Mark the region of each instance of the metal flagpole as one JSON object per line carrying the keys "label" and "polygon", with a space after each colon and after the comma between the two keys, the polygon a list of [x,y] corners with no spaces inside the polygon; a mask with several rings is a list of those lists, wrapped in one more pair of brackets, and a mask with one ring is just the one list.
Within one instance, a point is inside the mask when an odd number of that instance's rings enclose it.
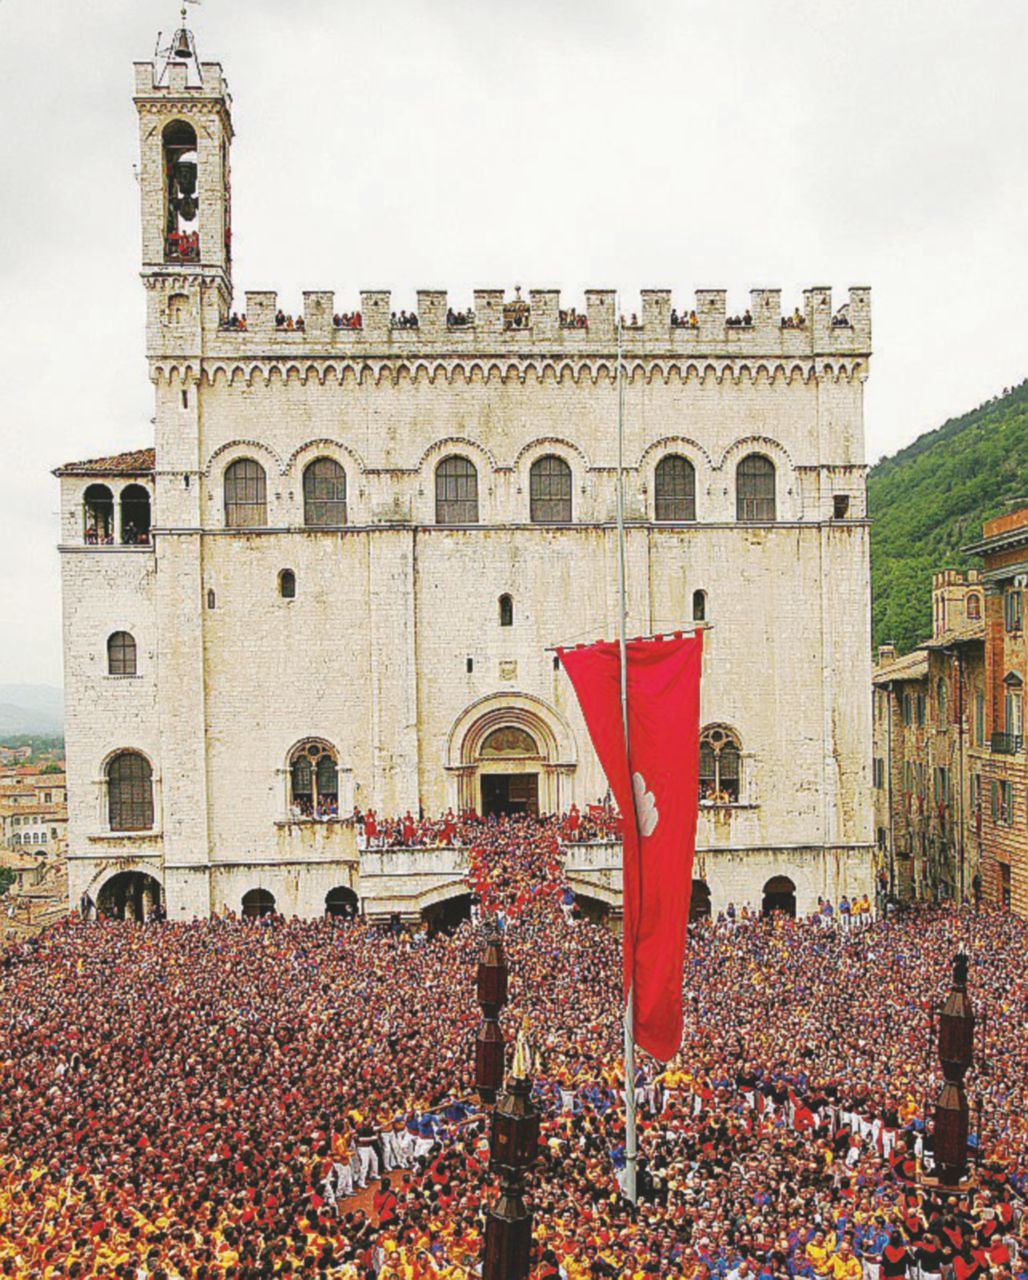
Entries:
{"label": "metal flagpole", "polygon": [[[616,373],[617,407],[617,535],[618,557],[619,619],[618,639],[619,643],[621,711],[632,808],[632,815],[625,815],[626,820],[636,821],[634,789],[632,785],[628,705],[626,630],[626,562],[624,516],[624,396],[622,341],[623,337],[619,295],[617,295],[617,350]],[[624,1192],[629,1202],[636,1203],[637,1141],[635,1091],[635,1049],[633,1023],[634,979],[633,973],[626,1001],[623,1022],[624,1035],[626,1140],[625,1145],[626,1164]]]}

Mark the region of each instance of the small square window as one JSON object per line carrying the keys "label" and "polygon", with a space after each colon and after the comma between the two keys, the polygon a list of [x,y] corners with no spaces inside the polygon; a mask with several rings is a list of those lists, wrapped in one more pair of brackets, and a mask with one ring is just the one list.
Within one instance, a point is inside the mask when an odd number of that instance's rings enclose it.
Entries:
{"label": "small square window", "polygon": [[848,516],[850,500],[849,495],[843,494],[835,494],[833,501],[833,514],[835,519],[844,519]]}

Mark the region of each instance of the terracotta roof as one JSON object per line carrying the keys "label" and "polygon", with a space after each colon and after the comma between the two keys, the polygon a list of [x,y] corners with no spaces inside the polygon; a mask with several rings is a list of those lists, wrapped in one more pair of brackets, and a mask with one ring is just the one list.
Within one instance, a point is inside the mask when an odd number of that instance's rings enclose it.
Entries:
{"label": "terracotta roof", "polygon": [[941,650],[954,646],[979,641],[984,642],[985,636],[985,629],[984,620],[979,619],[970,621],[960,626],[946,630],[941,637],[926,642],[920,647],[924,650]]}
{"label": "terracotta roof", "polygon": [[101,475],[106,474],[141,475],[152,473],[155,468],[155,449],[149,448],[101,458],[65,464],[55,470],[54,475]]}
{"label": "terracotta roof", "polygon": [[32,816],[48,815],[48,819],[58,822],[67,820],[67,807],[63,804],[31,804],[5,803],[0,800],[0,814],[7,816]]}
{"label": "terracotta roof", "polygon": [[891,681],[914,680],[925,678],[928,673],[929,657],[924,651],[915,651],[875,671],[873,677],[873,684],[883,684]]}

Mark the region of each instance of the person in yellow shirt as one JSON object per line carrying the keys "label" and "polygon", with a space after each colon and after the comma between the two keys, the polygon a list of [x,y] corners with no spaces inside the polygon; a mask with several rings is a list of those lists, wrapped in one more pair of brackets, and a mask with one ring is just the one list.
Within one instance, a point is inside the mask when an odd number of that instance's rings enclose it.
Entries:
{"label": "person in yellow shirt", "polygon": [[818,1231],[810,1242],[805,1247],[805,1257],[810,1263],[817,1277],[830,1275],[832,1251],[830,1247],[826,1244],[824,1232]]}
{"label": "person in yellow shirt", "polygon": [[830,1273],[833,1280],[861,1280],[862,1270],[860,1261],[853,1255],[851,1246],[848,1241],[844,1240],[836,1253],[830,1260]]}

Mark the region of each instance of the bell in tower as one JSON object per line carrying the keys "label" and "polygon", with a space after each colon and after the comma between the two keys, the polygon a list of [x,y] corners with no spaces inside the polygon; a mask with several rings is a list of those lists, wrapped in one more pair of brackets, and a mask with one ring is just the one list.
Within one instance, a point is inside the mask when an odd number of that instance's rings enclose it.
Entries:
{"label": "bell in tower", "polygon": [[182,20],[169,41],[159,36],[156,59],[135,64],[135,105],[138,113],[140,157],[139,175],[143,277],[147,286],[148,332],[153,350],[163,351],[170,341],[181,351],[184,329],[174,316],[186,313],[203,325],[217,326],[231,302],[231,184],[232,104],[225,75],[219,62],[198,60],[197,42]]}
{"label": "bell in tower", "polygon": [[[180,28],[176,29],[169,44],[162,48],[159,33],[155,55],[158,69],[157,83],[166,83],[169,65],[184,65],[187,69],[187,82],[197,86],[202,85],[202,68],[199,62],[193,33],[186,25],[186,0],[183,0]],[[200,0],[189,0],[197,4]]]}
{"label": "bell in tower", "polygon": [[199,204],[197,193],[197,141],[195,129],[187,122],[179,120],[166,125],[163,136],[166,200],[165,261],[198,261],[200,256],[199,230],[198,226]]}

